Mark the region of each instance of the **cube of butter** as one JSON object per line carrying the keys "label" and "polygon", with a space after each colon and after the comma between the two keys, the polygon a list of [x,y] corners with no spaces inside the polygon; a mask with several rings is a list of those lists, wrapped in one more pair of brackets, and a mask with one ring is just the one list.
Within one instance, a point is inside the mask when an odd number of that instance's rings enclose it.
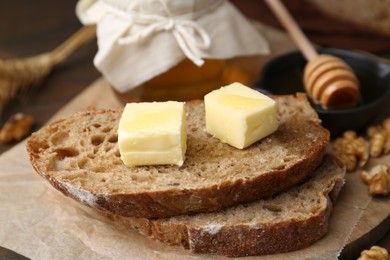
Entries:
{"label": "cube of butter", "polygon": [[127,103],[120,119],[118,131],[118,143],[121,159],[126,166],[156,165],[171,164],[180,166],[184,163],[186,148],[186,132],[185,111],[183,102],[167,101],[169,102],[155,102],[133,103]]}
{"label": "cube of butter", "polygon": [[274,100],[254,90],[239,83],[233,83],[229,85],[213,91],[207,94],[204,99],[205,103],[206,119],[206,131],[221,141],[237,148],[242,149],[269,135],[278,129],[278,122],[276,104]]}

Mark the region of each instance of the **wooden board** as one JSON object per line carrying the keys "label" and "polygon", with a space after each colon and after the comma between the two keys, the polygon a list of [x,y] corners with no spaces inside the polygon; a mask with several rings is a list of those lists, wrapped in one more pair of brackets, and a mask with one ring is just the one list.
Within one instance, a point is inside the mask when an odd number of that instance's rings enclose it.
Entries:
{"label": "wooden board", "polygon": [[[361,251],[377,244],[390,250],[390,196],[385,197],[378,197],[372,198],[367,206],[364,210],[362,215],[355,227],[348,242],[341,255],[341,259],[350,259],[355,258],[359,255]],[[385,156],[379,159],[372,159],[367,166],[368,169],[378,164],[390,164],[390,156]],[[360,171],[360,170],[355,171],[355,172],[349,174],[357,179]],[[367,192],[367,188],[366,190],[361,190],[361,192]]]}

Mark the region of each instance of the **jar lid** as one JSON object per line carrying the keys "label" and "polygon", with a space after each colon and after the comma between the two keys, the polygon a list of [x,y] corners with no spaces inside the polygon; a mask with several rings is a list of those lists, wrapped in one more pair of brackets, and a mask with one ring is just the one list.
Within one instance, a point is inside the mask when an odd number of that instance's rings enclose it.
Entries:
{"label": "jar lid", "polygon": [[182,1],[168,0],[80,0],[76,7],[76,14],[84,25],[97,24],[98,51],[94,59],[95,66],[118,92],[125,92],[165,72],[187,57],[199,66],[203,66],[203,59],[227,59],[239,56],[258,55],[264,55],[269,54],[269,48],[265,39],[239,11],[229,2],[225,0],[186,0]]}

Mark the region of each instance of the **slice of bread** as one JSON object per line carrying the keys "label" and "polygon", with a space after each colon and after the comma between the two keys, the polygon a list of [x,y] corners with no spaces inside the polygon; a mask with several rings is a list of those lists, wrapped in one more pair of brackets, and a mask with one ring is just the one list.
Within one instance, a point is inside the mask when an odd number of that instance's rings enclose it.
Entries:
{"label": "slice of bread", "polygon": [[267,198],[284,191],[303,181],[322,161],[329,138],[329,132],[321,126],[317,115],[306,99],[292,96],[275,97],[278,104],[278,112],[280,123],[279,129],[273,134],[243,150],[239,150],[217,140],[205,132],[204,105],[202,101],[191,101],[186,104],[187,118],[187,147],[186,159],[183,166],[153,166],[127,167],[121,162],[117,145],[117,127],[121,114],[119,110],[101,110],[79,113],[69,118],[52,123],[33,134],[26,144],[32,165],[38,173],[44,177],[56,188],[66,195],[94,208],[125,216],[154,218],[213,211],[262,198]]}
{"label": "slice of bread", "polygon": [[189,216],[182,216],[151,220],[143,218],[127,218],[115,216],[109,216],[122,224],[138,229],[143,234],[171,245],[181,245],[195,253],[225,255],[231,257],[235,257],[281,253],[302,249],[321,239],[327,233],[329,218],[335,201],[345,181],[345,167],[331,156],[327,156],[322,164],[308,181],[268,200],[262,200],[237,206],[215,213],[205,213]]}

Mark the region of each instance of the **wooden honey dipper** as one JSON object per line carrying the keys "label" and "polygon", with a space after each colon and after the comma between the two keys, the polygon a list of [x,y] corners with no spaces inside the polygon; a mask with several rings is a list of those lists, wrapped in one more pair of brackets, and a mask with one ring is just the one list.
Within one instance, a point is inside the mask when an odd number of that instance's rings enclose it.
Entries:
{"label": "wooden honey dipper", "polygon": [[315,103],[319,103],[323,108],[334,109],[349,108],[357,105],[360,99],[360,93],[359,82],[352,69],[341,59],[332,55],[324,54],[319,55],[309,41],[287,10],[280,0],[265,0],[268,5],[286,29],[305,57],[308,62],[305,67],[303,80],[306,91]]}

